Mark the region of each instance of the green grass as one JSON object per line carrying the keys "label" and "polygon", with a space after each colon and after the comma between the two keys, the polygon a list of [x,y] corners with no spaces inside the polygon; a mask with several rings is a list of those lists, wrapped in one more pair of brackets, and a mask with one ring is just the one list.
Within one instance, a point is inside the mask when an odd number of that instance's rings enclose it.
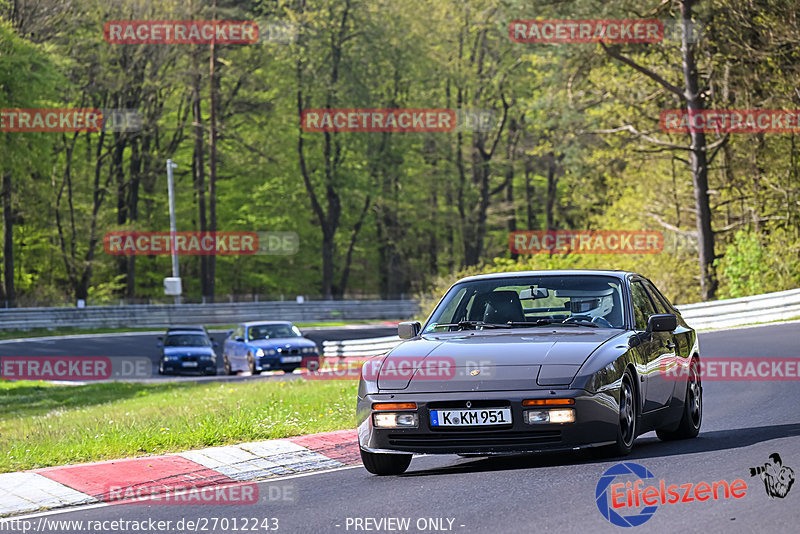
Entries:
{"label": "green grass", "polygon": [[158,384],[104,383],[79,386],[64,386],[28,381],[11,382],[0,380],[0,473],[50,466],[165,453],[204,447],[285,437],[355,427],[356,381],[266,381],[220,384],[172,383]]}

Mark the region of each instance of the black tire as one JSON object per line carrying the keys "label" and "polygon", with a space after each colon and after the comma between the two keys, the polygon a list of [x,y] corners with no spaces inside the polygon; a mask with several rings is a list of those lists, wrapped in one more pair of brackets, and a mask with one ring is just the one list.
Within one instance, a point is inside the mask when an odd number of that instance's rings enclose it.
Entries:
{"label": "black tire", "polygon": [[294,372],[297,368],[298,367],[293,367],[289,368],[286,368],[283,370],[285,374],[290,374]]}
{"label": "black tire", "polygon": [[212,368],[208,369],[203,373],[207,376],[213,376],[217,375],[217,369],[215,368]]}
{"label": "black tire", "polygon": [[229,359],[224,354],[223,359],[224,373],[227,375],[233,375],[237,374],[235,370],[234,372],[231,367]]}
{"label": "black tire", "polygon": [[703,410],[702,401],[702,386],[698,368],[698,360],[693,359],[690,365],[690,370],[687,382],[687,387],[682,417],[676,430],[671,430],[657,429],[656,434],[660,440],[665,441],[694,438],[698,435],[702,422],[702,414]]}
{"label": "black tire", "polygon": [[634,379],[629,369],[626,369],[622,378],[622,382],[620,386],[619,417],[617,437],[616,443],[597,449],[592,449],[591,452],[600,457],[608,457],[627,456],[632,451],[638,428],[638,405]]}
{"label": "black tire", "polygon": [[381,476],[398,475],[406,471],[411,461],[412,455],[408,454],[394,454],[372,453],[362,449],[360,451],[363,464],[367,471],[373,474]]}
{"label": "black tire", "polygon": [[261,373],[261,371],[256,370],[255,363],[255,359],[252,353],[248,353],[248,364],[251,375],[253,376],[257,375]]}

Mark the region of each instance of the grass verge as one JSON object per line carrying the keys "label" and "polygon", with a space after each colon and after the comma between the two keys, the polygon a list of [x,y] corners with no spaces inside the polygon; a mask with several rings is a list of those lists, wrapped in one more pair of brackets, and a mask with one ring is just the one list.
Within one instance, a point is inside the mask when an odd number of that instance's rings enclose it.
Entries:
{"label": "grass verge", "polygon": [[58,465],[175,452],[189,449],[292,436],[355,427],[356,381],[273,381],[220,384],[172,383],[158,384],[105,383],[80,386],[62,386],[30,381],[0,382],[0,473]]}

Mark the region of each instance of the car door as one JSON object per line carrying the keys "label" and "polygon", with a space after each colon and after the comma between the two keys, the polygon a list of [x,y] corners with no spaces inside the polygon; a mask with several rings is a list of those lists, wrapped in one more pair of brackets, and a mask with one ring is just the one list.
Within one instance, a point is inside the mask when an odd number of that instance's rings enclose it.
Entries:
{"label": "car door", "polygon": [[673,357],[673,352],[669,346],[671,334],[667,332],[656,332],[646,333],[647,323],[648,318],[656,313],[654,305],[646,290],[642,281],[634,278],[631,282],[631,293],[634,310],[635,330],[639,333],[640,343],[637,347],[646,366],[644,374],[644,412],[651,411],[665,406],[671,398],[675,382],[666,380],[659,367],[669,358]]}

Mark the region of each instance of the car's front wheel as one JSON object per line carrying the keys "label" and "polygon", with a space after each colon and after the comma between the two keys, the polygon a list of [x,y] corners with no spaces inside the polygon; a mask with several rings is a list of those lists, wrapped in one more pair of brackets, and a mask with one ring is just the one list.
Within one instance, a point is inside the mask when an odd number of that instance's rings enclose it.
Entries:
{"label": "car's front wheel", "polygon": [[634,441],[637,435],[638,413],[636,397],[636,392],[634,388],[634,380],[629,368],[623,374],[619,392],[619,416],[618,429],[616,443],[611,445],[602,447],[598,450],[592,452],[602,457],[627,456],[632,450]]}
{"label": "car's front wheel", "polygon": [[691,361],[689,376],[682,417],[677,429],[673,431],[658,429],[656,431],[658,438],[664,441],[692,438],[697,437],[702,421],[702,389],[698,367],[699,365],[697,359]]}
{"label": "car's front wheel", "polygon": [[363,464],[367,471],[373,474],[382,476],[395,475],[399,475],[406,471],[411,461],[412,455],[408,454],[395,454],[373,453],[361,449],[360,451]]}
{"label": "car's front wheel", "polygon": [[229,360],[226,354],[225,356],[224,354],[223,359],[224,371],[226,375],[232,375],[236,374],[236,372],[232,370],[232,368]]}
{"label": "car's front wheel", "polygon": [[250,374],[254,376],[260,374],[261,371],[257,370],[256,367],[255,362],[255,358],[252,353],[248,353],[247,357]]}

